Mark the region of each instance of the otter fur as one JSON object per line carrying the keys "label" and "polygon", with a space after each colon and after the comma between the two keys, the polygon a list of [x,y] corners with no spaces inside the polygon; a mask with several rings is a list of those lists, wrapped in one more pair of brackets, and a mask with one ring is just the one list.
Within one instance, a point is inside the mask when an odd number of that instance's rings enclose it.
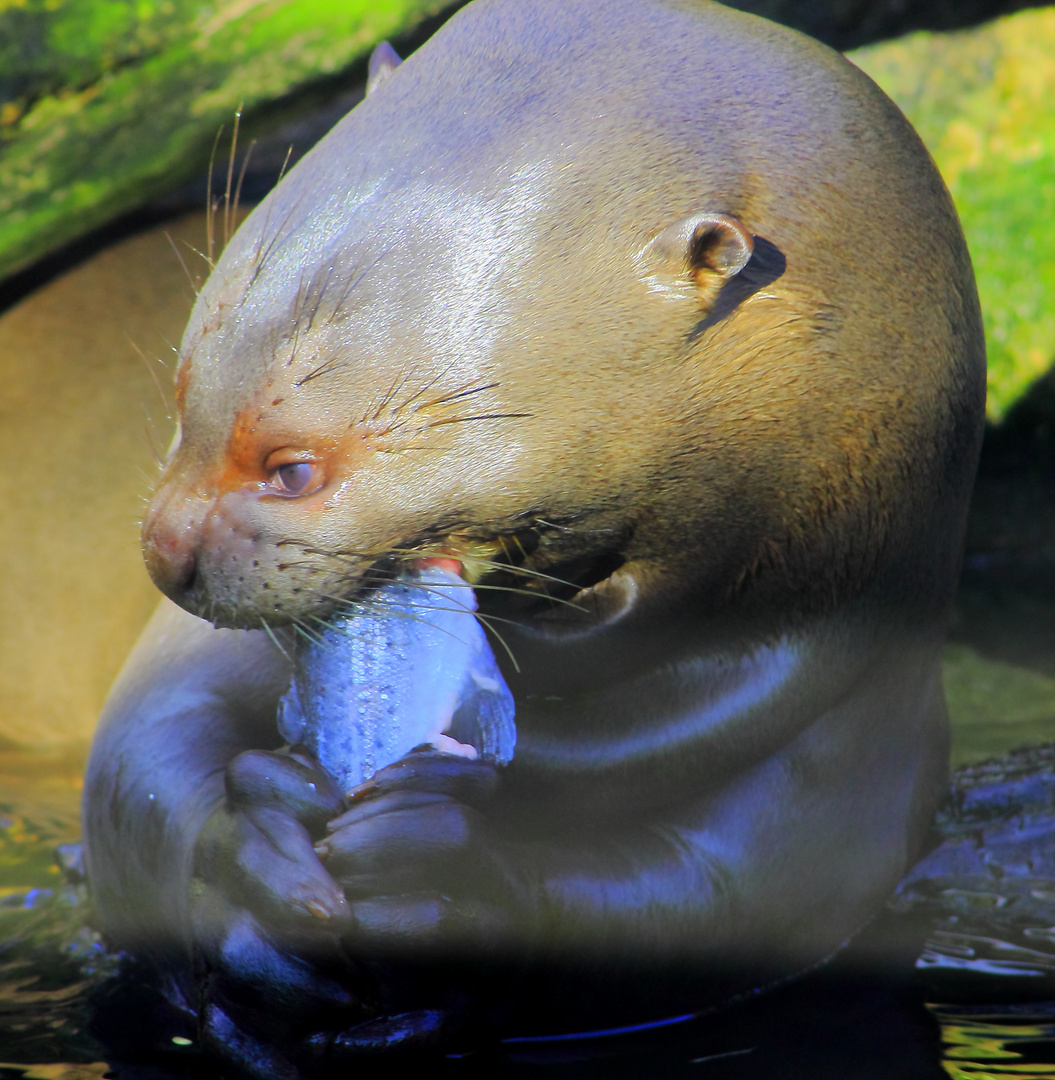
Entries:
{"label": "otter fur", "polygon": [[[106,937],[173,971],[211,1049],[232,1067],[277,1076],[389,1044],[645,1020],[720,1002],[817,964],[866,924],[922,850],[946,780],[947,722],[938,662],[957,576],[984,411],[984,347],[971,265],[951,201],[922,144],[893,104],[849,61],[794,32],[702,0],[475,0],[403,64],[381,52],[367,98],[307,155],[239,229],[199,296],[181,346],[177,383],[180,429],[142,529],[147,566],[166,598],[117,682],[95,739],[84,799],[88,870]],[[410,561],[456,559],[509,652],[495,648],[517,705],[517,752],[509,767],[415,752],[347,795],[308,759],[280,748],[274,710],[290,679],[282,637],[313,625]]]}

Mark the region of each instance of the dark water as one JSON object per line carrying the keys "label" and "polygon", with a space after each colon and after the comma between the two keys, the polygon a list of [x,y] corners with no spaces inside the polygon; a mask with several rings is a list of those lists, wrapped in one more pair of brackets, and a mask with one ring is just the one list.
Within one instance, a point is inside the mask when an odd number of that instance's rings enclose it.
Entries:
{"label": "dark water", "polygon": [[0,1072],[5,1077],[23,1077],[51,1080],[97,1077],[107,1071],[98,1047],[86,1033],[90,992],[113,966],[88,926],[85,888],[69,885],[56,857],[56,849],[77,840],[79,829],[77,812],[76,761],[58,761],[11,752],[0,756],[0,923]]}
{"label": "dark water", "polygon": [[[512,1040],[483,1052],[419,1063],[428,1072],[439,1076],[699,1077],[711,1080],[799,1077],[863,1080],[952,1077],[956,1080],[1055,1077],[1055,746],[1009,754],[995,762],[959,769],[940,827],[944,842],[908,877],[882,917],[846,952],[824,968],[779,990],[750,998],[715,1015],[601,1037],[544,1041]],[[0,760],[0,774],[23,781],[2,787],[13,795],[0,802],[0,1080],[85,1080],[110,1075],[137,1080],[214,1077],[195,1047],[193,1028],[169,1026],[162,1039],[153,1034],[162,1004],[104,951],[89,927],[90,909],[83,884],[77,883],[76,848],[65,847],[77,836],[75,761],[48,785],[32,782],[33,759]],[[356,1075],[373,1075],[367,1064]]]}

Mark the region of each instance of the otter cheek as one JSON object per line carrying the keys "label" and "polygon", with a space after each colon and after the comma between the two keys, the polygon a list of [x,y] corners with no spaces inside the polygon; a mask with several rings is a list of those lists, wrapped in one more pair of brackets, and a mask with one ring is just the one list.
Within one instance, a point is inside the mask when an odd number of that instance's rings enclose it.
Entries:
{"label": "otter cheek", "polygon": [[216,499],[201,528],[199,555],[199,573],[200,583],[212,600],[233,609],[246,604],[246,594],[254,591],[253,575],[264,539],[254,523],[253,509],[257,499],[244,492],[230,492]]}

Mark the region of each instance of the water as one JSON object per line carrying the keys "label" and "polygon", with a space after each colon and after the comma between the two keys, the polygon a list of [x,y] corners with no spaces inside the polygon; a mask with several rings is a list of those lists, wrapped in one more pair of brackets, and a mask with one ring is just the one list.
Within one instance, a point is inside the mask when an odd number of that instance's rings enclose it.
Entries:
{"label": "water", "polygon": [[113,966],[88,926],[88,909],[85,888],[71,884],[56,858],[56,849],[76,841],[79,834],[78,805],[81,763],[77,756],[61,758],[10,752],[0,755],[0,934],[0,1077],[36,1080],[88,1080],[107,1071],[99,1048],[86,1033],[91,990]]}
{"label": "water", "polygon": [[[601,1037],[555,1040],[513,1040],[485,1052],[431,1061],[426,1069],[439,1076],[702,1077],[711,1080],[800,1077],[864,1080],[921,1077],[985,1080],[1055,1075],[1055,746],[1007,755],[997,764],[961,768],[941,821],[944,843],[908,877],[884,914],[847,952],[822,969],[769,995],[751,997],[719,1014]],[[89,927],[90,908],[69,843],[77,837],[77,762],[71,759],[55,774],[55,762],[0,754],[4,798],[0,813],[0,1080],[91,1080],[107,1075],[144,1080],[216,1077],[197,1052],[193,1029],[181,1017],[164,1015],[167,1006],[106,953]],[[108,1030],[112,1045],[105,1049],[95,1036]]]}

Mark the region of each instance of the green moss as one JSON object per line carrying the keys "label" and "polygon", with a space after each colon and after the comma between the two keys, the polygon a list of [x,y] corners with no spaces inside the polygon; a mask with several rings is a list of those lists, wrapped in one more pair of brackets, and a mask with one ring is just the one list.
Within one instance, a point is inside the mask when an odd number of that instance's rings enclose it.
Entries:
{"label": "green moss", "polygon": [[974,263],[985,322],[989,367],[989,417],[997,422],[1025,389],[1055,361],[1055,8],[1025,11],[973,30],[946,34],[923,33],[854,52],[849,56],[899,104],[928,146],[948,184],[959,211]]}
{"label": "green moss", "polygon": [[988,659],[963,645],[948,645],[943,660],[943,671],[952,729],[952,761],[957,765],[1003,754],[1012,749],[1055,740],[1055,680],[1032,670]]}
{"label": "green moss", "polygon": [[225,0],[211,5],[183,0],[0,0],[0,171],[0,277],[201,170],[221,125],[230,128],[236,109],[274,100],[321,76],[339,71],[365,54],[379,39],[397,34],[425,14],[443,8],[443,0]]}

